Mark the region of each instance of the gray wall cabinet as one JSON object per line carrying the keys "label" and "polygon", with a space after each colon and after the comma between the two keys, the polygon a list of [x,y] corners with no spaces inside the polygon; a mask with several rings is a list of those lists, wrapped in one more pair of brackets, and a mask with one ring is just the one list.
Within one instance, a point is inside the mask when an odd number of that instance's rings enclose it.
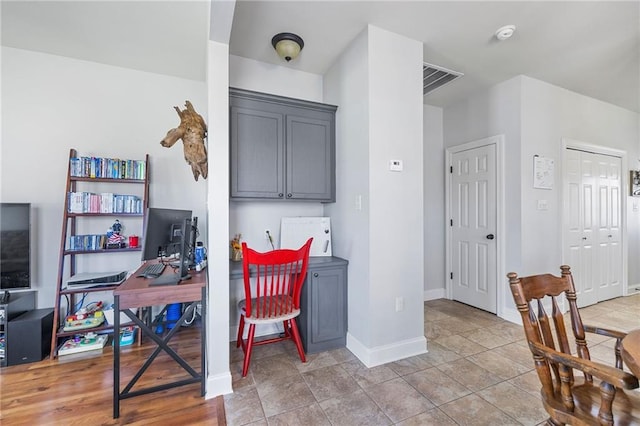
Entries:
{"label": "gray wall cabinet", "polygon": [[240,89],[230,88],[230,149],[231,153],[230,176],[230,199],[305,200],[327,202],[335,202],[335,118],[336,106],[283,97]]}
{"label": "gray wall cabinet", "polygon": [[301,312],[298,318],[298,326],[306,353],[315,353],[346,346],[347,320],[347,273],[348,261],[337,257],[328,257],[326,258],[314,258],[315,262],[309,264],[306,281],[303,286],[301,297]]}

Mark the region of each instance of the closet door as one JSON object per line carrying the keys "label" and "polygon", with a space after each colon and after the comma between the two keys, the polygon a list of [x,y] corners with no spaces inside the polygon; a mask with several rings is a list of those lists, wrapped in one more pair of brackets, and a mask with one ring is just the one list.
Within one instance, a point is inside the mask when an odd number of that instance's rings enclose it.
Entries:
{"label": "closet door", "polygon": [[579,306],[587,306],[605,300],[622,295],[622,258],[620,225],[621,219],[621,158],[577,150],[567,149],[566,156],[564,182],[564,231],[565,237],[564,262],[571,266],[577,293]]}
{"label": "closet door", "polygon": [[597,227],[595,231],[597,239],[597,252],[600,274],[596,282],[597,286],[598,301],[607,300],[622,295],[622,264],[621,223],[621,162],[620,158],[597,154],[592,154],[597,165],[597,185],[598,190],[597,205]]}

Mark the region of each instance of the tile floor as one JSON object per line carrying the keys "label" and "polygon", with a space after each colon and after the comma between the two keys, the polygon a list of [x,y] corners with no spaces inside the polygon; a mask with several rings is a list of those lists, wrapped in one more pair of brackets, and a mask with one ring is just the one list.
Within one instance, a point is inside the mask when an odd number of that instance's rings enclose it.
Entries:
{"label": "tile floor", "polygon": [[[547,417],[539,398],[539,384],[529,349],[525,344],[522,327],[485,312],[454,301],[441,299],[425,302],[424,307],[428,353],[373,368],[367,368],[345,348],[307,356],[307,363],[301,363],[292,341],[257,347],[247,377],[241,379],[242,351],[231,344],[231,356],[234,393],[225,396],[226,419],[229,425],[478,425],[537,425],[543,423]],[[581,310],[582,322],[626,331],[640,327],[640,294],[599,303]],[[613,365],[613,340],[605,338],[588,339],[592,358]]]}

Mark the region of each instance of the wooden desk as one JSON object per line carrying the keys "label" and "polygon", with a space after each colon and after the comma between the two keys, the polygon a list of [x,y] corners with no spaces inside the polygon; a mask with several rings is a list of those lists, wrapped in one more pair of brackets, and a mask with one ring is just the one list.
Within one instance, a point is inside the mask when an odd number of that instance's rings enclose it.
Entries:
{"label": "wooden desk", "polygon": [[[140,278],[136,277],[137,271],[113,292],[115,308],[114,317],[114,330],[119,330],[120,317],[119,312],[125,313],[142,331],[158,345],[156,349],[121,392],[120,387],[120,340],[114,331],[114,373],[113,418],[119,418],[119,412],[120,400],[197,382],[201,382],[201,396],[205,395],[206,375],[206,271],[196,272],[190,271],[191,279],[183,281],[177,285],[170,285],[150,286],[151,279]],[[199,301],[201,305],[201,364],[199,373],[195,370],[168,345],[169,341],[180,328],[181,324],[191,316]],[[191,377],[134,391],[130,391],[159,353],[163,350],[181,366]],[[163,338],[155,334],[152,326],[142,321],[128,309],[170,304],[172,303],[190,303],[187,308],[173,328]],[[163,275],[174,274],[174,269],[168,266],[164,270]]]}
{"label": "wooden desk", "polygon": [[640,378],[640,329],[629,332],[621,343],[621,354],[624,362],[630,370],[636,377]]}

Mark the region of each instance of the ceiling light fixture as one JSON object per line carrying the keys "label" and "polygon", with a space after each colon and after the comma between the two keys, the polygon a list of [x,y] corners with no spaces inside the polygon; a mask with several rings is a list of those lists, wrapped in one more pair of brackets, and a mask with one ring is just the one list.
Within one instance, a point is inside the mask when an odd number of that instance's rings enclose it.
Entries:
{"label": "ceiling light fixture", "polygon": [[280,57],[284,59],[288,62],[296,58],[304,46],[304,41],[298,35],[291,33],[280,33],[273,36],[272,41],[271,41],[274,48]]}
{"label": "ceiling light fixture", "polygon": [[514,33],[516,29],[515,25],[507,25],[498,29],[495,33],[496,38],[501,41],[505,40],[511,37]]}

